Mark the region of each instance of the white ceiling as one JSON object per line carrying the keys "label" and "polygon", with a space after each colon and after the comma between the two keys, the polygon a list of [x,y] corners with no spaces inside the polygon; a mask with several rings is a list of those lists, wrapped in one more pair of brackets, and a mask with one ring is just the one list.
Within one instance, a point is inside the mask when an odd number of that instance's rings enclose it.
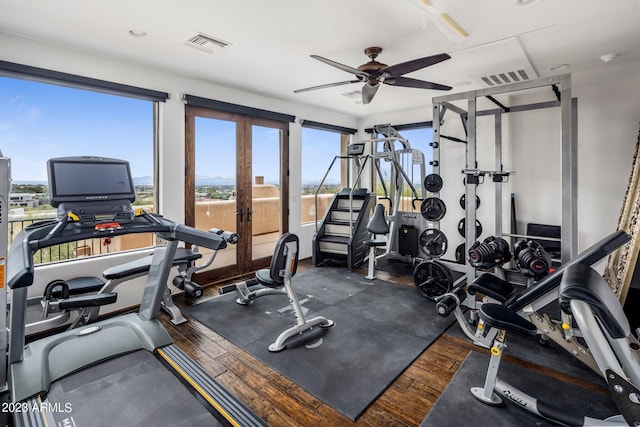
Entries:
{"label": "white ceiling", "polygon": [[[389,65],[444,52],[451,55],[451,59],[406,76],[453,86],[453,93],[486,86],[479,78],[484,75],[525,68],[540,76],[569,72],[582,76],[578,83],[590,84],[589,79],[628,78],[640,72],[640,5],[638,0],[528,0],[528,5],[519,5],[516,0],[431,0],[437,9],[452,16],[470,35],[460,42],[452,41],[433,25],[421,0],[108,0],[0,0],[0,33],[16,35],[130,63],[140,64],[177,74],[275,98],[304,103],[359,116],[416,108],[428,105],[432,97],[444,94],[440,91],[382,86],[371,104],[364,105],[342,94],[360,89],[360,83],[295,94],[296,89],[354,79],[353,75],[313,59],[309,55],[316,54],[355,68],[369,60],[362,51],[368,46],[381,46],[384,50],[377,60]],[[211,54],[185,45],[185,40],[199,32],[226,41],[230,46]],[[599,57],[610,52],[621,55],[609,64]],[[134,37],[128,33],[131,29],[147,32],[147,37]],[[549,71],[558,64],[568,64],[569,68],[562,71]]]}

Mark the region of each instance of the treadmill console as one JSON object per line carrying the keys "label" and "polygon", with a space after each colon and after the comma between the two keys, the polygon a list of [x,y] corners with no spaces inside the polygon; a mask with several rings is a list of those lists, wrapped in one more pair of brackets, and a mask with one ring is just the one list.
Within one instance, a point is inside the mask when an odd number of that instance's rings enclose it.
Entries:
{"label": "treadmill console", "polygon": [[49,183],[48,187],[51,205],[58,208],[58,219],[69,218],[78,222],[83,226],[95,226],[99,224],[116,222],[123,223],[133,222],[135,216],[131,204],[135,199],[135,187],[131,174],[129,163],[123,160],[100,157],[67,157],[50,159],[47,164]]}
{"label": "treadmill console", "polygon": [[347,148],[347,155],[350,156],[359,156],[363,154],[364,152],[365,147],[365,143],[356,143],[349,145]]}

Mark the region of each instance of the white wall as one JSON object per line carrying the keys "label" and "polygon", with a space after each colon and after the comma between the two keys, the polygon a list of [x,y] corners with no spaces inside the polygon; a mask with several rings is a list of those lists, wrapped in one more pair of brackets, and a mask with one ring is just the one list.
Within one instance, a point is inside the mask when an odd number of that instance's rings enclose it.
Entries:
{"label": "white wall", "polygon": [[[640,100],[637,95],[640,84],[640,77],[628,80],[610,81],[592,85],[574,84],[573,95],[578,101],[578,247],[582,250],[617,229],[619,215],[631,170],[633,156],[638,135],[638,127],[640,119]],[[521,114],[513,124],[512,134],[513,138],[512,162],[518,173],[514,180],[514,191],[518,194],[537,193],[538,201],[531,197],[518,206],[519,222],[539,222],[560,224],[559,153],[559,113],[556,108]]]}

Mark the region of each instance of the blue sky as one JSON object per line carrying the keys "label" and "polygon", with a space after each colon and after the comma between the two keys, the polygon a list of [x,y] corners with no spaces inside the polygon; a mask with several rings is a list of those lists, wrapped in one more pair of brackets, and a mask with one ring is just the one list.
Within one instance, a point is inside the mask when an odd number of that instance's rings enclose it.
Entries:
{"label": "blue sky", "polygon": [[151,176],[153,172],[152,150],[153,145],[152,102],[11,78],[0,77],[0,151],[6,156],[11,158],[13,181],[47,181],[46,161],[53,157],[85,155],[120,158],[130,161],[134,176]]}
{"label": "blue sky", "polygon": [[[196,117],[196,176],[235,178],[236,159],[236,126],[235,122],[200,117]],[[279,152],[280,130],[259,126],[252,126],[252,133],[253,140],[252,149],[252,176],[263,176],[266,183],[279,183]]]}

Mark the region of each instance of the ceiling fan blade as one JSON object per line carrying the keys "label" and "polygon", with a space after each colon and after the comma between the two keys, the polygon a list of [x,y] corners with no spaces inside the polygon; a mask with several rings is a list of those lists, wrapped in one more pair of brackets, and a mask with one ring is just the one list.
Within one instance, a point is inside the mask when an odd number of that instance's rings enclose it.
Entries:
{"label": "ceiling fan blade", "polygon": [[346,81],[327,84],[315,86],[312,87],[295,90],[294,93],[299,93],[304,92],[321,89],[332,87],[349,84],[356,83],[360,82],[360,80],[349,80],[351,81]]}
{"label": "ceiling fan blade", "polygon": [[320,61],[337,68],[350,73],[357,75],[361,77],[367,77],[371,75],[366,72],[360,70],[334,61],[317,55],[309,55],[313,58]]}
{"label": "ceiling fan blade", "polygon": [[394,86],[400,86],[405,87],[425,89],[442,90],[450,90],[453,88],[450,86],[411,78],[403,77],[390,77],[386,79],[385,78],[384,83]]}
{"label": "ceiling fan blade", "polygon": [[450,58],[449,54],[444,53],[421,58],[386,67],[380,70],[381,73],[386,73],[395,76],[399,76],[436,64]]}
{"label": "ceiling fan blade", "polygon": [[375,86],[372,86],[366,83],[363,87],[362,92],[362,96],[363,104],[367,104],[371,102],[377,91],[380,86],[380,84],[376,84]]}

